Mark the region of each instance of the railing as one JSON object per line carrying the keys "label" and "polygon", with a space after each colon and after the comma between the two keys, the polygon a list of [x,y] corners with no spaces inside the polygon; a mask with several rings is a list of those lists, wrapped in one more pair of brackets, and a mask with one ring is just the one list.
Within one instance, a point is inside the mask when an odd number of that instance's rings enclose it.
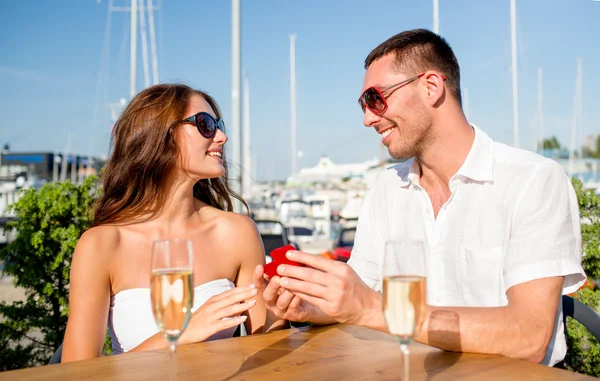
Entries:
{"label": "railing", "polygon": [[20,190],[14,190],[0,193],[0,247],[4,246],[14,239],[14,233],[5,233],[4,226],[7,221],[17,218],[13,212],[9,212],[9,206],[13,204],[18,201],[22,194]]}
{"label": "railing", "polygon": [[0,193],[0,217],[7,217],[14,216],[14,213],[9,213],[9,206],[13,204],[18,201],[21,196],[21,190],[16,190]]}
{"label": "railing", "polygon": [[[0,217],[0,249],[4,247],[15,239],[15,231],[7,231],[4,229],[7,222],[11,221],[16,220],[16,217]],[[1,269],[2,271],[3,266],[2,262],[0,262],[0,278],[2,278]]]}

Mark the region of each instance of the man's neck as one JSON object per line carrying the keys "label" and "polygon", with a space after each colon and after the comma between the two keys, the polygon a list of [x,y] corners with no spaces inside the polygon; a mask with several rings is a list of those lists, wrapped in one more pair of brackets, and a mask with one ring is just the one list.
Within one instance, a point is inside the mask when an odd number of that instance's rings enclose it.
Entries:
{"label": "man's neck", "polygon": [[448,187],[450,179],[456,174],[465,161],[474,142],[475,132],[473,128],[465,119],[454,124],[446,124],[441,126],[436,129],[436,137],[428,147],[416,158],[417,162],[420,167],[420,183],[427,184],[436,187],[443,184]]}
{"label": "man's neck", "polygon": [[473,144],[475,135],[474,129],[464,119],[464,123],[446,124],[436,129],[436,137],[423,153],[415,158],[420,168],[420,185],[427,193],[432,204],[434,217],[437,219],[439,211],[451,196],[450,184],[450,180],[458,171],[465,161]]}

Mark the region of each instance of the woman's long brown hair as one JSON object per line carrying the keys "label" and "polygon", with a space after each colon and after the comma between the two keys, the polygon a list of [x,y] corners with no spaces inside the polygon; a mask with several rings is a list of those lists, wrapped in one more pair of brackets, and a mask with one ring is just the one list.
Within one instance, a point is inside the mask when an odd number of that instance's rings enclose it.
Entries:
{"label": "woman's long brown hair", "polygon": [[[165,198],[168,192],[165,188],[167,179],[176,166],[180,153],[173,133],[177,122],[186,117],[185,113],[190,99],[194,95],[199,95],[207,101],[214,111],[217,117],[221,119],[221,113],[214,99],[206,93],[181,84],[159,84],[145,89],[132,99],[113,128],[111,141],[112,151],[101,176],[102,187],[101,194],[95,205],[92,226],[107,224],[124,224],[147,221],[157,216],[166,203]],[[249,210],[244,200],[230,189],[227,180],[228,171],[225,158],[223,155],[224,177],[200,180],[194,185],[193,192],[194,197],[212,207],[229,211],[233,210],[232,197],[238,200]]]}

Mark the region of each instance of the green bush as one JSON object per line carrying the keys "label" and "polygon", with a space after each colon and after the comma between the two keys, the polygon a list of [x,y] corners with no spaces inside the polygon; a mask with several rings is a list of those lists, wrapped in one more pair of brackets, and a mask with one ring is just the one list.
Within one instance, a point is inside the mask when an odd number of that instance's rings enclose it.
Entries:
{"label": "green bush", "polygon": [[[573,371],[593,376],[600,377],[600,345],[598,342],[583,325],[573,319],[569,318],[567,324],[567,341],[568,351],[565,360],[566,368]],[[574,297],[583,303],[597,310],[600,300],[600,291],[585,288],[578,291]]]}
{"label": "green bush", "polygon": [[[588,285],[576,292],[573,296],[580,301],[597,311],[600,304],[600,289],[593,289],[593,280],[600,279],[600,197],[595,194],[593,190],[584,190],[581,181],[573,178],[573,183],[578,199],[581,216],[583,220],[581,227],[583,258],[582,263],[589,280]],[[567,322],[567,330],[566,334],[568,350],[565,360],[566,369],[585,374],[600,377],[600,344],[585,327],[570,317]]]}
{"label": "green bush", "polygon": [[71,258],[77,241],[90,222],[90,210],[96,194],[95,187],[97,178],[91,176],[81,185],[73,184],[69,181],[44,185],[40,190],[29,189],[24,191],[21,198],[10,207],[19,219],[6,225],[6,231],[16,231],[15,239],[0,252],[0,261],[4,261],[4,274],[13,277],[15,285],[24,289],[26,294],[26,300],[8,304],[4,302],[0,303],[0,371],[33,366],[47,363],[54,352],[62,342],[68,316],[68,289]]}

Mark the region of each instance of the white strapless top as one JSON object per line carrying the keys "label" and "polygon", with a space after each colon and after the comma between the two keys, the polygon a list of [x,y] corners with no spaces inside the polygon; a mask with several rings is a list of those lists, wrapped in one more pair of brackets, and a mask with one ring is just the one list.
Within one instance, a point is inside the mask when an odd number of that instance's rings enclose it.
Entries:
{"label": "white strapless top", "polygon": [[[135,288],[121,291],[111,298],[108,320],[108,328],[112,343],[112,348],[114,355],[126,352],[136,347],[159,331],[153,315],[149,288]],[[236,287],[229,279],[222,278],[195,287],[192,313],[200,307],[211,297]],[[235,327],[214,334],[205,341],[232,337],[235,331]]]}

